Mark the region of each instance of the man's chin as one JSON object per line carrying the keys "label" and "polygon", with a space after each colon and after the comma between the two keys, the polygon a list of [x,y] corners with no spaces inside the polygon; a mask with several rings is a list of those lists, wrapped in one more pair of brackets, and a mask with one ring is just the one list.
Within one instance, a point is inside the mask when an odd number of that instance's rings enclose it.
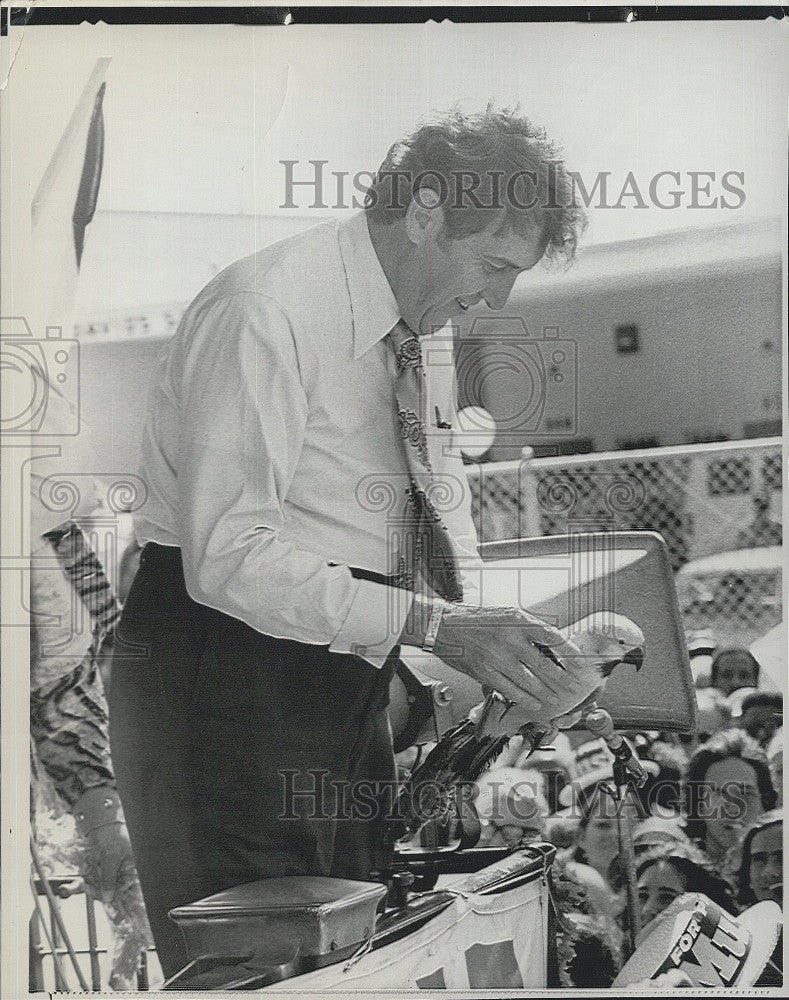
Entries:
{"label": "man's chin", "polygon": [[450,305],[438,307],[429,311],[424,315],[420,324],[420,335],[425,336],[435,333],[444,328],[447,324],[460,315],[462,311],[459,305],[455,302],[455,311],[452,310]]}

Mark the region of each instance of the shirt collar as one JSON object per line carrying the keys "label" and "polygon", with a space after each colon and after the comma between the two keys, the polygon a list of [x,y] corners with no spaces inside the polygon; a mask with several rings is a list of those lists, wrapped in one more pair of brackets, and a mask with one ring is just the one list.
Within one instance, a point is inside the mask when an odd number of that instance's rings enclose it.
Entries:
{"label": "shirt collar", "polygon": [[366,213],[362,211],[338,224],[338,239],[348,284],[353,322],[354,360],[359,358],[388,334],[400,318],[400,314],[395,297],[383,270],[369,235]]}

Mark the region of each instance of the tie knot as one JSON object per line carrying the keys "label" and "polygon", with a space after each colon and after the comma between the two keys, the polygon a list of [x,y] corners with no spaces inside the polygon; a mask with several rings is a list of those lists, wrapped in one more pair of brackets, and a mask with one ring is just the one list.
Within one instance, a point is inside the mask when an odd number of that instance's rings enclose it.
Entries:
{"label": "tie knot", "polygon": [[403,320],[399,320],[388,335],[394,351],[398,371],[408,368],[418,368],[421,364],[421,350],[419,340],[412,330],[407,326]]}

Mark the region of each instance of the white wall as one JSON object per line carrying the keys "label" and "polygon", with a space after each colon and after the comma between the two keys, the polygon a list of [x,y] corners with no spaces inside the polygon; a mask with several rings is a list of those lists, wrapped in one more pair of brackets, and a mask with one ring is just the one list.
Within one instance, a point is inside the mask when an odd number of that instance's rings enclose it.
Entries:
{"label": "white wall", "polygon": [[207,282],[232,261],[322,221],[325,213],[291,213],[279,216],[263,216],[183,213],[115,212],[97,212],[89,228],[76,297],[77,322],[132,312],[159,303],[188,303]]}
{"label": "white wall", "polygon": [[[698,435],[721,435],[733,440],[744,436],[746,423],[781,416],[781,263],[763,262],[760,266],[736,267],[712,276],[675,274],[669,279],[599,291],[592,288],[578,289],[571,295],[559,293],[540,301],[512,298],[510,311],[521,315],[533,336],[540,336],[543,327],[560,327],[561,336],[577,342],[578,362],[577,392],[578,420],[576,436],[592,438],[594,451],[616,450],[627,440],[654,437],[659,445],[683,444]],[[489,380],[487,402],[494,415],[516,413],[528,385],[511,377]],[[513,435],[490,456],[498,460],[517,458],[521,445],[551,442],[552,437],[526,433]],[[640,351],[622,355],[615,350],[614,328],[621,323],[639,326]]]}

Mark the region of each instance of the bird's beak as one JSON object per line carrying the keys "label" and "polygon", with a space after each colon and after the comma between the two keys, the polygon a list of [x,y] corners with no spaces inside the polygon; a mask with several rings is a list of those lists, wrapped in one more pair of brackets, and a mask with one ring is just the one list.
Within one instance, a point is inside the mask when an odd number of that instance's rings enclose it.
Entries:
{"label": "bird's beak", "polygon": [[622,662],[635,666],[637,672],[640,670],[643,664],[645,657],[645,650],[644,646],[637,646],[630,650],[623,658]]}
{"label": "bird's beak", "polygon": [[616,667],[622,663],[627,663],[633,665],[639,671],[644,661],[645,651],[643,646],[639,646],[632,649],[620,659],[605,661],[601,666],[601,670],[603,677],[608,678]]}

